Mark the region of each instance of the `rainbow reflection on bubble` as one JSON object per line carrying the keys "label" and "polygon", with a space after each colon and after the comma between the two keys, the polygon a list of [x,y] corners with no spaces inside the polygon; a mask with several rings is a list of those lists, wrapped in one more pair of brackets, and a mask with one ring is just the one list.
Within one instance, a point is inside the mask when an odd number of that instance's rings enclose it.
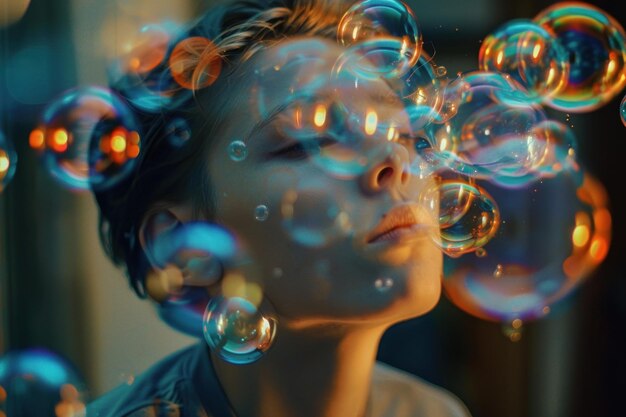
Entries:
{"label": "rainbow reflection on bubble", "polygon": [[358,71],[362,76],[377,75],[392,78],[405,74],[419,59],[422,47],[422,37],[412,11],[403,2],[395,0],[367,0],[358,2],[345,13],[338,26],[338,41],[344,46],[349,48],[344,57],[340,58],[345,62],[339,66],[349,65]]}
{"label": "rainbow reflection on bubble", "polygon": [[593,110],[605,104],[623,89],[626,84],[626,35],[621,25],[612,17],[603,11],[589,4],[574,2],[565,2],[556,4],[540,12],[534,19],[536,23],[555,33],[558,41],[569,56],[570,71],[565,88],[547,100],[547,104],[557,109],[572,112],[584,112]]}
{"label": "rainbow reflection on bubble", "polygon": [[79,190],[92,188],[96,190],[109,188],[126,178],[132,171],[140,152],[141,143],[138,125],[132,114],[119,97],[110,91],[100,87],[86,87],[68,91],[47,106],[43,114],[41,124],[30,133],[29,145],[40,154],[46,168],[59,183],[68,188]]}
{"label": "rainbow reflection on bubble", "polygon": [[11,142],[6,138],[2,132],[0,132],[0,192],[3,191],[13,178],[15,173],[18,159],[14,148]]}
{"label": "rainbow reflection on bubble", "polygon": [[487,183],[483,184],[499,203],[501,223],[497,233],[485,247],[486,253],[481,257],[469,255],[457,258],[447,258],[444,262],[444,291],[454,304],[470,314],[489,320],[510,322],[516,319],[527,320],[541,317],[549,311],[549,306],[567,295],[595,269],[607,255],[611,237],[611,216],[607,208],[607,196],[603,186],[587,174],[582,184],[567,171],[552,178],[539,180],[522,189],[511,190]]}
{"label": "rainbow reflection on bubble", "polygon": [[208,303],[203,319],[203,332],[206,341],[214,353],[230,363],[243,364],[248,364],[256,361],[267,351],[272,344],[276,331],[276,322],[273,318],[262,315],[257,306],[245,298],[237,297],[215,297]]}
{"label": "rainbow reflection on bubble", "polygon": [[42,349],[26,349],[17,351],[11,351],[0,357],[0,415],[15,416],[67,416],[84,415],[85,405],[85,384],[74,366],[58,355],[50,351]]}
{"label": "rainbow reflection on bubble", "polygon": [[625,127],[626,125],[626,97],[625,95],[620,104],[620,110],[619,108],[620,116],[621,120]]}
{"label": "rainbow reflection on bubble", "polygon": [[[157,309],[161,318],[172,327],[184,333],[194,336],[202,336],[202,317],[207,304],[210,300],[209,289],[218,283],[222,276],[224,268],[231,263],[239,250],[234,237],[223,228],[207,223],[189,223],[168,232],[163,233],[151,244],[150,261],[156,268],[148,273],[145,285],[149,293],[158,303]],[[157,218],[153,219],[155,228],[167,227],[167,219]]]}
{"label": "rainbow reflection on bubble", "polygon": [[482,43],[479,55],[479,69],[486,71],[499,72],[508,74],[526,88],[530,99],[534,102],[540,102],[557,93],[564,87],[569,76],[569,58],[564,49],[549,30],[530,21],[524,20],[514,20],[503,25],[485,39]]}

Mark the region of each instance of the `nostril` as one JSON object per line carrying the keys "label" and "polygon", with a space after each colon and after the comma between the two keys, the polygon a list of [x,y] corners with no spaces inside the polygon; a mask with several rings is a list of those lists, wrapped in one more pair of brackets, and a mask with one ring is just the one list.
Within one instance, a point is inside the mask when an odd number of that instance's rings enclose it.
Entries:
{"label": "nostril", "polygon": [[384,168],[378,172],[377,179],[377,183],[379,187],[383,187],[386,186],[393,176],[394,172],[393,168],[391,167],[386,167]]}

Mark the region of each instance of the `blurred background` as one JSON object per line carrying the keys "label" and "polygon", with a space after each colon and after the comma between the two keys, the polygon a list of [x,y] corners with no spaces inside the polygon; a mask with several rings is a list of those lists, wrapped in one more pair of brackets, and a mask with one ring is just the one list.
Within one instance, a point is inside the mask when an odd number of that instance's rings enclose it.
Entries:
{"label": "blurred background", "polygon": [[[216,2],[197,0],[107,0],[0,0],[0,129],[15,145],[20,161],[14,179],[0,195],[0,354],[32,348],[44,348],[58,354],[85,384],[85,399],[92,399],[133,377],[167,354],[194,341],[157,320],[152,304],[136,299],[121,271],[115,269],[105,257],[98,240],[96,207],[91,195],[62,189],[41,167],[36,155],[29,147],[28,138],[46,104],[61,93],[77,85],[106,85],[105,62],[119,54],[143,25],[166,20],[186,22]],[[398,325],[385,335],[378,358],[441,386],[461,397],[475,417],[565,417],[614,416],[623,414],[620,398],[626,373],[626,284],[620,258],[625,251],[622,233],[626,233],[622,167],[626,156],[626,129],[619,118],[619,106],[624,92],[601,109],[585,114],[552,113],[552,117],[572,126],[580,142],[579,157],[587,169],[607,187],[613,219],[613,242],[606,260],[585,283],[541,320],[524,324],[521,339],[515,343],[505,335],[501,324],[484,321],[466,314],[444,299],[430,315]],[[480,42],[502,23],[515,18],[531,18],[555,1],[440,0],[435,2],[409,1],[438,64],[446,67],[449,74],[476,69]],[[617,1],[590,1],[626,25],[626,13]]]}

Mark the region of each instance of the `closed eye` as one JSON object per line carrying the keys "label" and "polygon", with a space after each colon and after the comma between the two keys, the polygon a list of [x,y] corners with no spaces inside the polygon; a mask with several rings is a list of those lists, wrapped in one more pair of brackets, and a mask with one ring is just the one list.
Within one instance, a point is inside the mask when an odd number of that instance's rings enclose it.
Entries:
{"label": "closed eye", "polygon": [[297,141],[270,153],[270,157],[277,157],[292,160],[298,160],[305,159],[309,156],[320,154],[322,147],[330,146],[339,142],[337,140],[329,137],[317,137],[311,139],[301,140]]}

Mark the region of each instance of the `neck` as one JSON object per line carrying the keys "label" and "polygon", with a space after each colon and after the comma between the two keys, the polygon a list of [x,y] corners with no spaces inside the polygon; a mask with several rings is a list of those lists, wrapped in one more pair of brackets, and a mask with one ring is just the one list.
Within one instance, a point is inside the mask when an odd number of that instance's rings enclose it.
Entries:
{"label": "neck", "polygon": [[214,357],[213,361],[218,378],[238,417],[364,417],[367,413],[372,373],[378,345],[385,328],[381,327],[355,329],[349,326],[338,327],[330,330],[325,326],[323,331],[318,326],[314,328],[298,329],[279,327],[274,345],[257,363],[246,365],[232,365]]}

